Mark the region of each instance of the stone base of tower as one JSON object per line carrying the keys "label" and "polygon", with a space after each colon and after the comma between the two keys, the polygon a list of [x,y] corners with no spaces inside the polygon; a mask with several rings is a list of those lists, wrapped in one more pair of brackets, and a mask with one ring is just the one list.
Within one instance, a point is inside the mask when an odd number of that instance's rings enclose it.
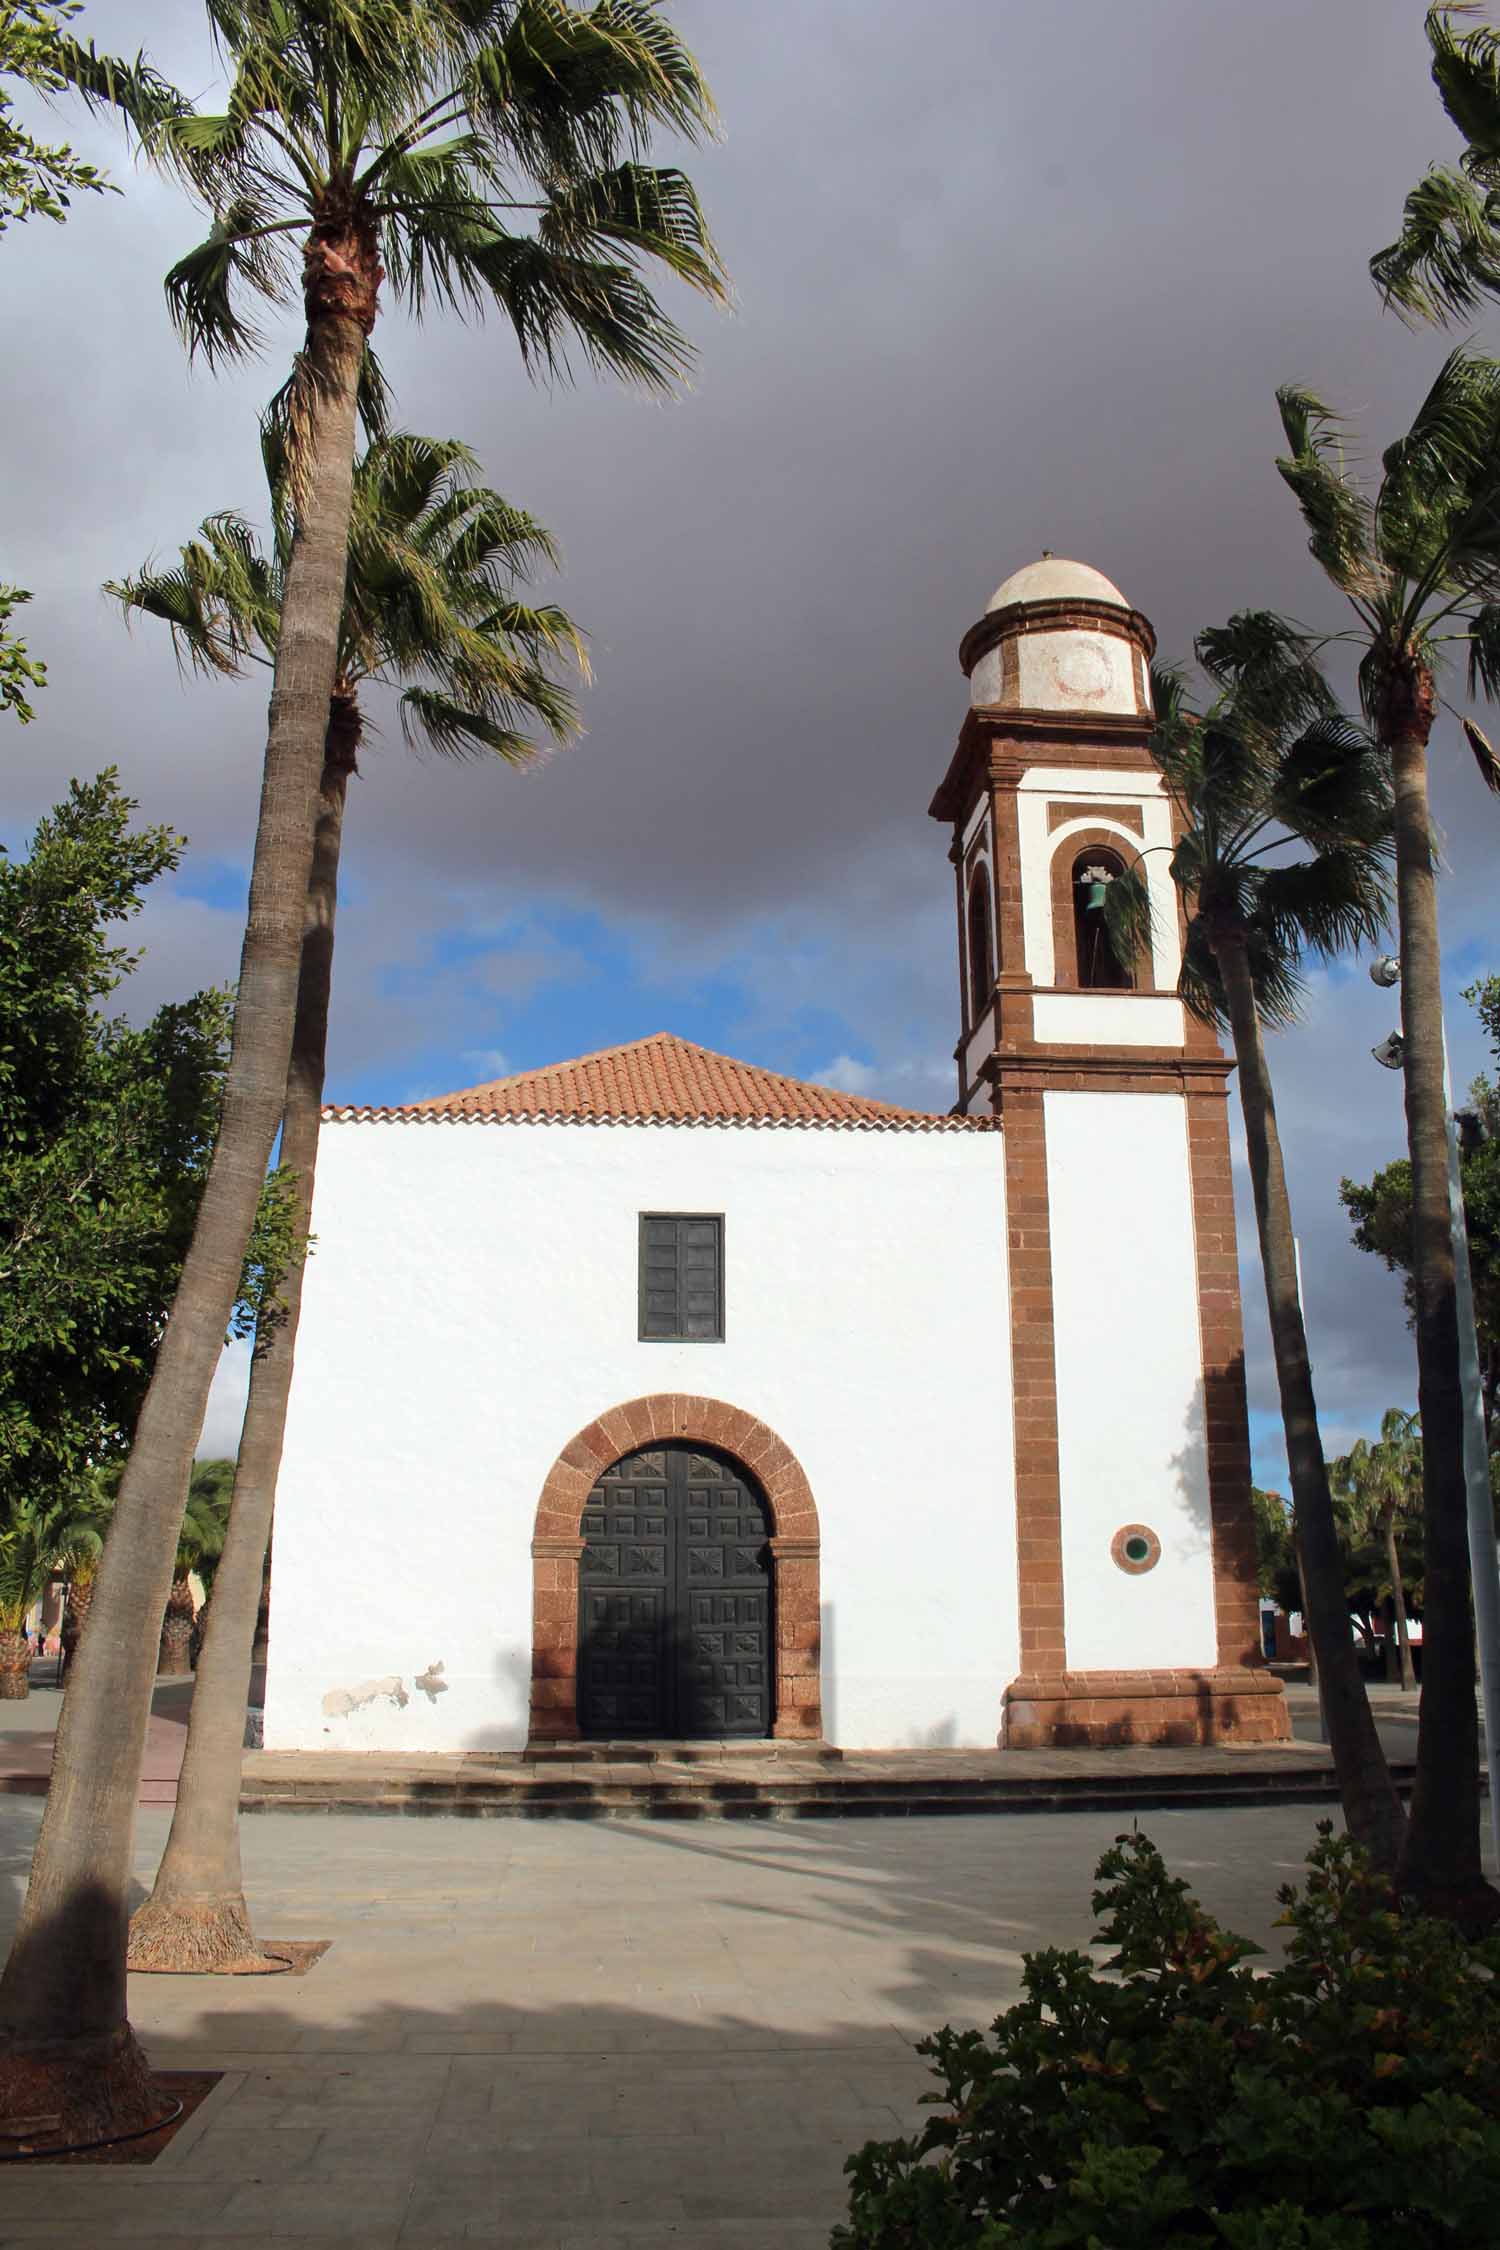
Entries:
{"label": "stone base of tower", "polygon": [[1248,1667],[1199,1670],[1065,1672],[1054,1676],[1021,1675],[1005,1689],[999,1747],[1010,1749],[1077,1747],[1234,1746],[1289,1740],[1290,1722],[1281,1681],[1268,1671]]}

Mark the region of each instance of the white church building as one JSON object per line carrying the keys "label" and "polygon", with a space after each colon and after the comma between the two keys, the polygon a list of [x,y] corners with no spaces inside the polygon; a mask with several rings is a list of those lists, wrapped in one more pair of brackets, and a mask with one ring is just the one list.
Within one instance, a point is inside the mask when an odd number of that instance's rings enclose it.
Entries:
{"label": "white church building", "polygon": [[[1097,570],[1047,556],[1006,580],[961,645],[971,704],[930,812],[950,833],[958,934],[957,1100],[950,1115],[916,1113],[730,1060],[665,1033],[418,1105],[326,1110],[297,1364],[276,1511],[265,1743],[272,1749],[423,1753],[519,1749],[574,1740],[755,1739],[869,1749],[1267,1740],[1288,1733],[1283,1696],[1261,1659],[1225,1086],[1229,1064],[1176,997],[1181,920],[1167,865],[1174,816],[1149,753],[1151,625]],[[1149,958],[1117,960],[1098,905],[1110,878],[1142,861],[1157,910]]]}

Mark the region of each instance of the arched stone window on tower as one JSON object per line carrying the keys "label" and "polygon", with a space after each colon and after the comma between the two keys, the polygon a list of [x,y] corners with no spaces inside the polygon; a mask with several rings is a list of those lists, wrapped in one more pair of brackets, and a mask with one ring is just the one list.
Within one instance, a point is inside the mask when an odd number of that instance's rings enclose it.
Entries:
{"label": "arched stone window on tower", "polygon": [[1108,887],[1123,871],[1123,864],[1117,853],[1091,845],[1077,856],[1072,870],[1075,952],[1080,989],[1133,990],[1136,981],[1132,969],[1119,959],[1106,922],[1104,903]]}
{"label": "arched stone window on tower", "polygon": [[969,1009],[971,1026],[977,1026],[990,1004],[994,981],[992,938],[993,922],[990,880],[987,865],[981,860],[970,881],[967,910],[967,958],[969,978]]}

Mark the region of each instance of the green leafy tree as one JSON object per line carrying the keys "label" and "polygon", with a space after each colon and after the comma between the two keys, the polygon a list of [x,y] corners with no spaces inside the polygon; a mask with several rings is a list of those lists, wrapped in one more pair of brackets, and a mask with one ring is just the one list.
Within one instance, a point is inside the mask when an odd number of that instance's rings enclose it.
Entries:
{"label": "green leafy tree", "polygon": [[215,362],[255,348],[254,302],[302,303],[307,329],[283,403],[293,462],[294,525],[273,674],[268,738],[227,1087],[214,1161],[101,1564],[95,1607],[112,1615],[107,1636],[95,1618],[70,1695],[17,1939],[0,1982],[0,2099],[57,2112],[67,2133],[108,2119],[116,2129],[151,2114],[147,2069],[125,2013],[126,1890],[131,1822],[151,1687],[149,1633],[169,1590],[178,1522],[219,1344],[282,1114],[330,700],[335,688],[348,553],[359,389],[375,415],[368,349],[383,280],[414,311],[500,312],[531,369],[566,372],[570,348],[594,365],[660,391],[687,365],[690,350],[641,277],[654,268],[716,297],[724,286],[692,186],[680,171],[643,162],[654,132],[698,137],[711,121],[711,100],[692,55],[646,0],[419,0],[207,0],[207,14],[231,79],[226,108],[211,116],[120,82],[80,49],[67,74],[89,100],[116,103],[140,133],[147,157],[170,169],[206,207],[210,232],[167,276],[168,300],[191,349]]}
{"label": "green leafy tree", "polygon": [[0,712],[10,711],[23,726],[34,719],[35,711],[29,700],[30,691],[46,685],[45,665],[30,656],[26,642],[6,630],[16,609],[30,601],[31,595],[22,588],[0,585]]}
{"label": "green leafy tree", "polygon": [[[556,560],[550,536],[531,518],[476,481],[476,459],[461,443],[401,434],[375,440],[356,465],[349,565],[282,1127],[281,1160],[296,1180],[296,1225],[305,1243],[315,1181],[346,789],[365,725],[361,694],[371,682],[399,689],[402,726],[412,747],[524,765],[537,755],[537,736],[565,740],[577,724],[571,696],[550,668],[563,658],[583,664],[581,638],[562,610],[522,602],[517,582],[532,565]],[[243,1890],[238,1839],[239,1771],[248,1681],[300,1313],[302,1274],[299,1255],[254,1352],[229,1528],[198,1676],[171,1830],[151,1895],[131,1919],[130,1965],[223,1971],[258,1960]],[[183,660],[209,672],[234,674],[274,658],[291,543],[284,450],[274,426],[266,434],[275,541],[271,556],[261,555],[248,525],[234,515],[209,518],[173,567],[143,573],[108,589],[133,613],[167,622]]]}
{"label": "green leafy tree", "polygon": [[[1329,957],[1378,932],[1389,909],[1390,800],[1383,761],[1368,733],[1340,712],[1303,639],[1265,612],[1246,612],[1197,638],[1197,658],[1218,694],[1205,713],[1191,709],[1179,675],[1157,676],[1154,749],[1180,829],[1170,866],[1186,922],[1180,993],[1195,1016],[1230,1030],[1234,1049],[1294,1508],[1296,1544],[1329,1739],[1348,1827],[1385,1872],[1394,1871],[1405,1822],[1372,1719],[1350,1629],[1343,1560],[1322,1445],[1298,1279],[1293,1225],[1264,1032],[1296,1017],[1307,955]],[[1113,883],[1105,905],[1128,956],[1150,927],[1146,881],[1140,867]]]}
{"label": "green leafy tree", "polygon": [[1332,1486],[1345,1505],[1346,1519],[1357,1543],[1377,1545],[1381,1561],[1375,1591],[1391,1603],[1398,1651],[1400,1686],[1408,1692],[1416,1685],[1409,1636],[1405,1580],[1398,1548],[1398,1526],[1402,1518],[1420,1506],[1422,1449],[1417,1415],[1393,1407],[1383,1414],[1379,1440],[1358,1439],[1348,1453],[1329,1465]]}
{"label": "green leafy tree", "polygon": [[105,176],[93,166],[78,159],[69,145],[42,143],[18,122],[5,80],[11,79],[46,97],[60,93],[67,84],[65,26],[81,12],[81,0],[0,0],[0,235],[10,223],[40,215],[62,223],[74,192],[113,192]]}
{"label": "green leafy tree", "polygon": [[[1462,1135],[1461,1170],[1486,1420],[1492,1452],[1500,1448],[1500,1224],[1500,1082],[1483,1072],[1471,1084],[1468,1094],[1468,1129]],[[1390,1270],[1403,1276],[1408,1314],[1413,1314],[1411,1169],[1408,1159],[1399,1159],[1381,1169],[1367,1184],[1343,1179],[1339,1197],[1350,1216],[1355,1246],[1381,1258]],[[1500,977],[1490,977],[1466,988],[1464,995],[1478,1011],[1500,1069]]]}
{"label": "green leafy tree", "polygon": [[[1484,1882],[1481,1863],[1478,1746],[1455,1274],[1448,1199],[1447,1118],[1435,859],[1428,791],[1428,743],[1438,704],[1436,669],[1447,645],[1467,650],[1470,693],[1500,687],[1500,363],[1463,348],[1448,357],[1408,431],[1387,448],[1373,489],[1351,470],[1332,410],[1307,390],[1289,386],[1278,393],[1288,452],[1276,463],[1302,511],[1312,554],[1351,606],[1362,702],[1390,768],[1394,793],[1404,1086],[1412,1192],[1412,1288],[1424,1464],[1425,1606],[1422,1697],[1415,1782],[1400,1875],[1402,1890],[1466,1916],[1500,1915],[1500,1897]],[[1463,725],[1488,788],[1500,791],[1500,765],[1476,724]]]}
{"label": "green leafy tree", "polygon": [[1293,1546],[1293,1525],[1290,1505],[1283,1495],[1252,1485],[1251,1497],[1255,1523],[1258,1589],[1262,1597],[1275,1602],[1288,1612],[1302,1607]]}
{"label": "green leafy tree", "polygon": [[178,865],[182,842],[161,827],[133,828],[134,806],[109,772],[90,784],[74,783],[66,800],[39,824],[27,857],[0,861],[0,1528],[57,1510],[82,1515],[96,1463],[122,1454],[145,1390],[208,1165],[221,1094],[228,1029],[228,997],[212,991],[163,1008],[141,1029],[105,1012],[135,958],[113,939],[152,883]]}

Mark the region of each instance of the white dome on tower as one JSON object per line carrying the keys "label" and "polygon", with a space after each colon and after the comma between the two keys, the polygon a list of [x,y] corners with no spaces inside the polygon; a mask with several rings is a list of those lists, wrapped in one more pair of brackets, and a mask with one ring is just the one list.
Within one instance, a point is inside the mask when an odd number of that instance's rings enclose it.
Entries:
{"label": "white dome on tower", "polygon": [[972,708],[1064,713],[1101,719],[1150,717],[1149,666],[1156,644],[1149,624],[1105,574],[1076,560],[1045,554],[1004,579],[961,645],[960,660],[969,679]]}
{"label": "white dome on tower", "polygon": [[1127,609],[1131,606],[1119,588],[1095,568],[1076,561],[1045,554],[1040,559],[1011,574],[994,592],[986,607],[986,615],[1018,603],[1064,600],[1083,600]]}

